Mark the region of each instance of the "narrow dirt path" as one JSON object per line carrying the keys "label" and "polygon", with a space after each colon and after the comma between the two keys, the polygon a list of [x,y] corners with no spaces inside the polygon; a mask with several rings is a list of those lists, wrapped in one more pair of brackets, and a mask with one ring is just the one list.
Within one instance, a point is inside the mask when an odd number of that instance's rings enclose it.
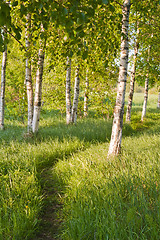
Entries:
{"label": "narrow dirt path", "polygon": [[41,217],[41,224],[40,224],[38,233],[34,239],[31,240],[60,240],[60,238],[58,238],[58,232],[61,221],[59,220],[57,216],[57,212],[61,207],[61,206],[57,201],[56,197],[57,195],[53,178],[52,169],[45,169],[41,175],[40,178],[41,176],[40,182],[41,180],[42,189],[44,197],[44,205]]}

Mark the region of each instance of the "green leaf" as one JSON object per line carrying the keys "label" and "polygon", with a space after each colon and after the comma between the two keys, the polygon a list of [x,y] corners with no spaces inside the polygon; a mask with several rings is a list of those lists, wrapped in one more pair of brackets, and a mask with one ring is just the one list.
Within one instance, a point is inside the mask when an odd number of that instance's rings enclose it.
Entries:
{"label": "green leaf", "polygon": [[39,9],[42,9],[43,8],[43,4],[41,2],[39,5]]}
{"label": "green leaf", "polygon": [[0,12],[0,26],[1,26],[5,25],[5,21],[6,17],[4,12]]}
{"label": "green leaf", "polygon": [[24,13],[25,14],[26,13],[26,9],[24,5],[22,3],[20,9],[20,10],[22,17]]}
{"label": "green leaf", "polygon": [[112,5],[109,6],[112,13],[113,12],[115,11],[115,7]]}
{"label": "green leaf", "polygon": [[83,60],[87,59],[88,55],[88,51],[84,51],[82,55]]}
{"label": "green leaf", "polygon": [[18,5],[18,1],[14,1],[12,4],[13,8],[14,7]]}
{"label": "green leaf", "polygon": [[108,0],[102,0],[103,5],[104,4],[108,4]]}
{"label": "green leaf", "polygon": [[16,39],[19,40],[21,39],[21,35],[20,32],[17,32],[16,35]]}
{"label": "green leaf", "polygon": [[68,14],[68,10],[64,7],[63,6],[62,13],[64,16]]}
{"label": "green leaf", "polygon": [[85,34],[83,30],[79,32],[77,32],[77,36],[81,37],[81,38],[85,36]]}

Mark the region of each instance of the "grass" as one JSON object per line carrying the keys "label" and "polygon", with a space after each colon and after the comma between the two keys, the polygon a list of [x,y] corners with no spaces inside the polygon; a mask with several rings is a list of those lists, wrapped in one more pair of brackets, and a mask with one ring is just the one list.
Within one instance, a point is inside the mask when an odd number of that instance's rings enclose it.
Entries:
{"label": "grass", "polygon": [[[56,111],[44,109],[42,112],[42,117],[38,134],[29,138],[25,135],[26,128],[24,124],[19,121],[13,121],[6,119],[5,125],[6,129],[0,133],[0,185],[1,189],[0,198],[0,239],[5,240],[38,239],[35,234],[38,230],[43,231],[40,227],[43,209],[48,207],[52,202],[50,198],[55,198],[63,206],[59,213],[59,217],[63,222],[59,238],[65,240],[120,239],[159,239],[159,231],[158,226],[160,222],[159,212],[160,206],[159,201],[160,197],[159,192],[159,146],[160,142],[159,137],[160,113],[156,108],[156,95],[149,99],[148,105],[149,107],[146,119],[142,124],[140,120],[141,109],[137,99],[133,105],[133,112],[131,124],[124,124],[122,148],[122,155],[115,159],[106,159],[111,130],[112,121],[90,117],[86,119],[79,119],[76,126],[66,126],[64,117],[57,113]],[[49,188],[51,192],[54,185],[54,191],[46,201],[44,188]],[[53,182],[51,185],[51,178]]]}
{"label": "grass", "polygon": [[[146,134],[136,138],[128,137],[124,141],[122,154],[118,159],[106,159],[108,147],[104,144],[93,146],[84,152],[76,154],[65,161],[58,161],[53,170],[53,175],[63,190],[61,200],[63,204],[64,226],[62,233],[62,239],[115,239],[159,239],[160,209],[160,182],[159,178],[160,174],[159,161],[160,156],[159,151],[159,145],[160,141],[158,135],[151,137]],[[137,141],[141,143],[137,146]],[[154,153],[151,149],[154,148]]]}
{"label": "grass", "polygon": [[159,148],[160,141],[159,137],[160,129],[160,112],[150,108],[146,120],[141,124],[139,107],[137,111],[136,104],[133,113],[131,125],[125,124],[125,135],[123,139],[122,150],[122,154],[118,157],[114,159],[107,159],[108,143],[102,143],[94,145],[82,152],[74,154],[72,157],[60,160],[56,163],[53,169],[53,177],[58,184],[59,192],[61,192],[60,200],[63,206],[62,213],[64,223],[61,234],[61,239],[68,240],[89,240],[93,239],[104,240],[110,239],[114,240],[121,239],[159,239],[160,232],[159,228],[160,220],[160,165],[159,161],[160,157]]}
{"label": "grass", "polygon": [[[94,119],[89,120],[80,120],[77,126],[66,126],[64,118],[63,118],[54,111],[48,113],[47,110],[43,110],[42,117],[41,126],[37,135],[30,138],[29,139],[25,133],[26,129],[23,123],[17,121],[5,120],[5,131],[0,132],[0,145],[1,149],[0,156],[0,184],[1,188],[0,201],[0,239],[6,240],[13,239],[18,240],[25,239],[29,239],[33,237],[39,225],[40,214],[45,203],[43,192],[43,179],[41,178],[45,169],[53,166],[58,159],[62,159],[70,155],[74,152],[86,149],[93,142],[101,141],[102,142],[106,141],[106,135],[104,131],[111,128],[111,124],[104,120],[99,120],[98,124]],[[103,123],[104,129],[101,128]]]}
{"label": "grass", "polygon": [[32,233],[35,229],[37,222],[37,218],[41,204],[40,190],[36,176],[35,171],[35,166],[34,159],[28,153],[29,149],[25,149],[23,145],[17,142],[12,141],[8,144],[1,144],[0,163],[0,184],[1,188],[0,201],[0,239],[21,239],[21,237],[25,237],[26,240]]}

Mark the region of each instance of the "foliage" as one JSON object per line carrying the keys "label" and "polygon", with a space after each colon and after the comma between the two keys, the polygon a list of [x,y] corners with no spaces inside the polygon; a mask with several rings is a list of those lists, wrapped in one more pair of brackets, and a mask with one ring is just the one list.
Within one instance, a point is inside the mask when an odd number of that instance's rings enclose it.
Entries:
{"label": "foliage", "polygon": [[24,121],[24,118],[27,112],[27,101],[26,97],[25,80],[25,70],[24,53],[20,51],[15,41],[10,41],[9,45],[8,46],[9,50],[8,51],[8,58],[6,76],[6,94],[5,99],[6,109],[6,113],[7,117],[13,118],[16,117]]}

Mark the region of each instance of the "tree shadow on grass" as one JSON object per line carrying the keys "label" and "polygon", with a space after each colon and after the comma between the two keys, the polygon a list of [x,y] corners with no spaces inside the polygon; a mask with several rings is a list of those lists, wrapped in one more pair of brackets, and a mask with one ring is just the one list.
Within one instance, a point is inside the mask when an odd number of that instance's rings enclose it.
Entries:
{"label": "tree shadow on grass", "polygon": [[[64,118],[58,121],[54,121],[47,126],[40,127],[39,132],[37,138],[43,139],[52,138],[52,139],[56,138],[61,141],[65,138],[69,138],[76,137],[80,140],[87,142],[108,142],[110,141],[112,125],[112,119],[109,120],[101,118],[94,118],[94,113],[92,110],[92,117],[84,119],[84,118],[78,120],[76,125],[66,125]],[[160,110],[154,109],[149,108],[147,111],[147,115],[143,122],[141,120],[141,115],[136,113],[141,113],[141,107],[134,107],[133,110],[131,121],[129,124],[124,121],[123,132],[123,137],[137,135],[142,134],[149,130],[156,133],[158,129],[156,120],[160,120]],[[44,118],[47,118],[47,112]],[[53,110],[53,118],[55,113]],[[52,114],[52,112],[49,113]],[[125,114],[124,117],[125,119]]]}
{"label": "tree shadow on grass", "polygon": [[16,126],[12,124],[5,124],[5,129],[1,131],[0,132],[0,144],[3,140],[4,144],[5,142],[8,143],[12,141],[16,141],[15,140],[20,142],[20,140],[21,142],[23,138],[23,134],[26,128],[22,125],[20,126],[18,125]]}
{"label": "tree shadow on grass", "polygon": [[[5,130],[0,132],[0,141],[6,142],[8,143],[15,140],[19,142],[24,141],[31,144],[35,144],[37,142],[41,142],[46,141],[50,139],[54,140],[55,139],[61,142],[65,139],[69,139],[76,138],[82,141],[92,143],[101,143],[110,141],[112,126],[112,119],[108,120],[107,119],[94,117],[95,115],[94,111],[91,112],[90,117],[84,118],[79,118],[76,125],[66,125],[65,120],[65,115],[63,116],[59,111],[55,110],[46,110],[42,109],[40,124],[38,133],[29,137],[25,137],[25,133],[27,130],[27,126],[22,124],[16,125],[17,122],[13,124],[8,123],[5,127]],[[125,123],[125,114],[124,114],[123,137],[129,136],[133,136],[145,133],[145,132],[150,130],[151,133],[156,133],[159,131],[159,127],[157,126],[157,122],[160,118],[160,109],[147,108],[147,115],[144,121],[141,123],[141,114],[140,116],[141,107],[137,107],[133,107],[132,112],[131,123]]]}
{"label": "tree shadow on grass", "polygon": [[[38,134],[30,138],[24,138],[23,134],[26,130],[26,126],[21,125],[17,126],[13,125],[6,125],[6,130],[2,133],[1,138],[3,141],[7,143],[16,139],[16,141],[24,141],[32,145],[36,145],[37,149],[42,146],[38,143],[48,143],[52,140],[54,146],[54,140],[55,140],[63,144],[63,148],[59,145],[51,151],[48,147],[45,153],[43,149],[38,151],[34,156],[36,160],[37,177],[38,181],[41,186],[43,194],[44,194],[46,203],[42,217],[42,221],[41,229],[44,227],[43,223],[48,225],[44,230],[43,234],[40,235],[38,239],[36,236],[35,240],[46,239],[55,239],[50,235],[44,235],[51,230],[56,222],[54,223],[54,219],[56,221],[56,216],[47,218],[48,214],[51,213],[55,214],[57,210],[55,207],[48,209],[49,205],[55,206],[56,204],[54,196],[56,191],[55,187],[55,183],[51,177],[48,169],[53,166],[55,162],[59,159],[63,159],[64,157],[68,157],[75,152],[79,150],[83,150],[90,146],[91,143],[98,143],[109,142],[110,140],[112,125],[112,120],[108,120],[97,118],[93,118],[79,119],[76,125],[71,125],[67,126],[63,117],[58,115],[55,111],[46,113],[42,112],[42,122],[40,122],[40,128]],[[160,131],[160,129],[157,123],[160,113],[159,111],[149,110],[146,120],[142,123],[141,123],[139,114],[137,117],[133,112],[132,120],[131,124],[124,124],[123,133],[123,137],[132,136],[136,136],[144,133],[150,131],[150,134],[154,134]],[[69,144],[73,139],[73,147],[66,147],[64,146],[68,139]],[[78,139],[78,143],[75,147],[74,144],[75,139]],[[49,182],[52,186],[48,187]],[[133,109],[137,112],[139,108],[137,109]],[[49,145],[50,149],[53,146]],[[58,204],[56,208],[59,208]],[[83,142],[83,144],[78,144]]]}

